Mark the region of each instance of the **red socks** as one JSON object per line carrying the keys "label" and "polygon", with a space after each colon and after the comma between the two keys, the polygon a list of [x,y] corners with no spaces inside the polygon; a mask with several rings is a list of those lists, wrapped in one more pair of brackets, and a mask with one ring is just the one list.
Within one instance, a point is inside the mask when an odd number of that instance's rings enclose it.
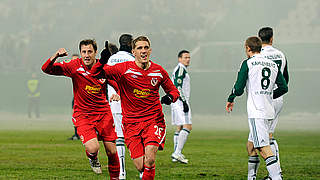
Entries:
{"label": "red socks", "polygon": [[155,176],[155,165],[154,165],[150,167],[149,167],[145,165],[144,166],[144,170],[142,180],[154,180]]}
{"label": "red socks", "polygon": [[120,165],[118,155],[117,153],[113,154],[108,155],[108,167],[110,178],[112,180],[117,180],[119,179],[120,171]]}

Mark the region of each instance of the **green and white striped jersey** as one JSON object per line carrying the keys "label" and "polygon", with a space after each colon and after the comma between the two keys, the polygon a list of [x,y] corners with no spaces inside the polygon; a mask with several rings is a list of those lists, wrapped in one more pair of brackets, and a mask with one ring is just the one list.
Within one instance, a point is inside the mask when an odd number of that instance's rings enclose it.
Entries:
{"label": "green and white striped jersey", "polygon": [[[235,97],[243,94],[245,86],[247,93],[247,108],[248,118],[252,118],[273,119],[275,115],[274,109],[272,103],[273,98],[277,98],[279,97],[288,91],[287,85],[283,76],[281,72],[280,72],[276,63],[263,57],[261,54],[256,54],[248,59],[243,61],[240,70],[238,74],[237,80],[228,99],[228,102],[233,102]],[[275,84],[277,84],[278,88],[274,90]]]}
{"label": "green and white striped jersey", "polygon": [[190,97],[190,77],[188,73],[187,72],[187,68],[183,64],[179,63],[178,64],[175,68],[172,75],[172,81],[179,91],[180,92],[180,96],[182,101],[188,102]]}
{"label": "green and white striped jersey", "polygon": [[[268,46],[264,46],[261,50],[261,55],[262,55],[266,58],[275,62],[278,66],[285,79],[287,84],[288,84],[289,80],[289,77],[287,65],[287,61],[285,55],[279,50],[275,48],[270,45],[266,45]],[[282,95],[279,99],[283,99]]]}

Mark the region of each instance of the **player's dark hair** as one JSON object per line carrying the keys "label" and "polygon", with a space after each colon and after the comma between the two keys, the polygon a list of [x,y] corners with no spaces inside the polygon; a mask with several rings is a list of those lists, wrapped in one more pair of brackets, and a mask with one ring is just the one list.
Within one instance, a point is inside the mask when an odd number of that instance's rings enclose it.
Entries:
{"label": "player's dark hair", "polygon": [[260,52],[262,47],[262,43],[260,38],[255,36],[251,36],[253,37],[250,37],[246,40],[245,45],[249,47],[251,52]]}
{"label": "player's dark hair", "polygon": [[114,54],[118,52],[118,48],[115,44],[111,43],[108,43],[108,46],[110,47],[108,47],[112,55],[113,54]]}
{"label": "player's dark hair", "polygon": [[182,50],[178,53],[178,57],[180,57],[181,58],[184,53],[190,53],[190,52],[186,50]]}
{"label": "player's dark hair", "polygon": [[82,40],[79,44],[79,49],[81,53],[81,46],[84,45],[86,46],[91,44],[93,47],[96,53],[97,49],[97,45],[95,40],[93,39],[84,39],[86,40]]}
{"label": "player's dark hair", "polygon": [[136,38],[132,41],[132,48],[134,49],[136,47],[136,43],[139,41],[147,41],[149,45],[150,46],[151,46],[150,41],[146,36],[140,36]]}
{"label": "player's dark hair", "polygon": [[266,43],[266,44],[270,43],[271,39],[273,36],[273,29],[270,27],[264,27],[260,29],[258,33],[258,35],[260,38],[262,42],[262,43]]}
{"label": "player's dark hair", "polygon": [[125,51],[131,53],[132,47],[132,42],[133,38],[132,35],[128,34],[122,34],[119,39],[120,49],[120,51]]}

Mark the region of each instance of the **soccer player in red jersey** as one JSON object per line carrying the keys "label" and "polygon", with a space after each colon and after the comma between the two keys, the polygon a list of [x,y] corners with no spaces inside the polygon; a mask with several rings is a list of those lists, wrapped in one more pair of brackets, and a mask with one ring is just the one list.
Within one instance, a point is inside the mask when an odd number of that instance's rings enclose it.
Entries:
{"label": "soccer player in red jersey", "polygon": [[[114,129],[112,116],[109,104],[106,98],[106,88],[105,79],[98,79],[91,77],[89,71],[96,62],[97,46],[95,41],[90,39],[80,41],[79,47],[81,56],[80,59],[69,60],[61,62],[55,62],[57,58],[67,56],[67,52],[64,48],[60,48],[57,52],[44,63],[42,67],[42,71],[51,75],[66,76],[72,78],[74,98],[73,124],[77,127],[77,131],[84,146],[91,166],[94,172],[98,174],[102,174],[101,166],[97,157],[100,146],[98,140],[102,140],[108,157],[108,167],[110,179],[114,180],[119,179],[119,170],[120,170],[118,157],[117,155],[115,141],[117,137]],[[107,61],[107,59],[101,59],[101,61]],[[108,53],[107,58],[111,55]]]}
{"label": "soccer player in red jersey", "polygon": [[176,101],[179,96],[179,92],[170,79],[167,72],[159,65],[149,60],[151,52],[150,42],[148,38],[144,36],[141,36],[133,40],[132,45],[132,53],[135,57],[135,61],[130,61],[117,64],[113,66],[104,65],[99,61],[92,69],[92,74],[96,77],[104,77],[115,80],[118,84],[120,92],[122,110],[123,112],[123,122],[125,142],[130,152],[131,157],[138,171],[143,173],[142,180],[152,180],[155,176],[155,161],[157,151],[163,149],[166,133],[166,127],[163,113],[159,98],[159,91],[160,85],[167,94],[161,98],[161,102],[168,105]]}

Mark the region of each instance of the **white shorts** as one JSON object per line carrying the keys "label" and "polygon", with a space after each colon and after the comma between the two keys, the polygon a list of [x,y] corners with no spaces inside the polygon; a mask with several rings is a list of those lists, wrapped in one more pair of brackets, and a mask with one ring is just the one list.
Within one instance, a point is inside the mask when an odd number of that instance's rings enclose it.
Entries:
{"label": "white shorts", "polygon": [[172,116],[172,125],[177,125],[179,126],[187,124],[192,124],[191,117],[191,110],[189,107],[189,112],[185,113],[184,111],[183,113],[183,107],[179,108],[181,107],[175,107],[177,108],[172,108],[172,112],[171,110]]}
{"label": "white shorts", "polygon": [[114,122],[116,134],[117,134],[118,138],[120,137],[124,137],[122,127],[123,129],[122,120],[122,114],[120,113],[114,113],[112,114],[113,116]]}
{"label": "white shorts", "polygon": [[249,126],[250,130],[249,134],[248,141],[253,142],[255,148],[263,147],[269,145],[269,141],[268,126],[268,121],[267,119],[253,118],[248,118]]}
{"label": "white shorts", "polygon": [[268,126],[268,132],[270,133],[274,133],[276,126],[278,122],[279,115],[281,111],[283,106],[283,102],[282,98],[278,100],[278,99],[273,100],[273,104],[275,111],[275,118],[270,120],[269,119]]}

